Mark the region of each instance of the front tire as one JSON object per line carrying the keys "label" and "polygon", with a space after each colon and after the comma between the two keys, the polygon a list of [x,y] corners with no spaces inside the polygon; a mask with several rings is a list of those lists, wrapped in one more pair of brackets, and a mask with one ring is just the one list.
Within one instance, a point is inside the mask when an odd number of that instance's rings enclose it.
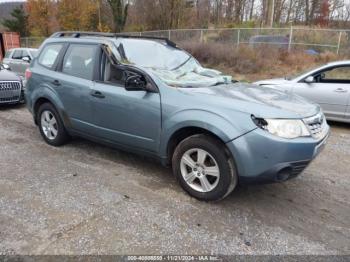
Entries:
{"label": "front tire", "polygon": [[233,160],[226,154],[224,144],[210,136],[201,134],[202,135],[195,135],[185,139],[177,147],[173,155],[172,162],[173,172],[183,189],[192,196],[200,200],[211,201],[221,200],[230,194],[237,185],[237,175]]}
{"label": "front tire", "polygon": [[56,146],[60,146],[65,144],[69,140],[69,136],[59,115],[57,111],[53,105],[49,103],[45,103],[40,106],[37,116],[37,121],[39,128],[41,134],[43,138],[49,145]]}

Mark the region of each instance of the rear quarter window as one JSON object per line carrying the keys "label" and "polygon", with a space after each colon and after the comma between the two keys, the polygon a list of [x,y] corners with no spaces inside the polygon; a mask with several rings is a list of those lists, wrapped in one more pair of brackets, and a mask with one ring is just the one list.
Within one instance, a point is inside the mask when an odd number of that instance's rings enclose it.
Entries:
{"label": "rear quarter window", "polygon": [[42,51],[39,57],[38,62],[40,64],[50,69],[53,69],[54,65],[55,65],[58,58],[59,54],[63,47],[63,44],[50,44],[46,46],[45,46]]}

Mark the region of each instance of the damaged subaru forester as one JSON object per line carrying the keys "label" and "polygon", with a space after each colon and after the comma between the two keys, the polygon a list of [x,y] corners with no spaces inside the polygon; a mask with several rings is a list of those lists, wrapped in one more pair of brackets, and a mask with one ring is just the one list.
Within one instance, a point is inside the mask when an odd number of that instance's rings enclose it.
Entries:
{"label": "damaged subaru forester", "polygon": [[165,166],[171,166],[175,176],[184,190],[197,199],[211,201],[223,199],[233,191],[238,184],[280,182],[293,178],[301,173],[323,148],[328,138],[330,129],[319,106],[295,95],[268,88],[239,83],[218,71],[202,67],[196,59],[167,38],[145,37],[106,33],[80,32],[57,32],[44,42],[26,74],[27,85],[26,92],[27,105],[44,140],[50,145],[60,146],[76,135],[124,150],[158,158]]}

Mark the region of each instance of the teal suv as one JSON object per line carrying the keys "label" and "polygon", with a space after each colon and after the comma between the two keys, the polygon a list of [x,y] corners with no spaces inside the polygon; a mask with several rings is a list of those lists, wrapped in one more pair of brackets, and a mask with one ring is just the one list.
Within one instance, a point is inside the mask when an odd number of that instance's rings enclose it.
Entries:
{"label": "teal suv", "polygon": [[202,67],[192,56],[167,39],[86,32],[57,32],[45,41],[26,72],[26,101],[44,140],[52,146],[60,146],[66,143],[70,137],[79,136],[125,150],[157,158],[165,165],[172,167],[173,172],[183,189],[196,198],[207,201],[222,199],[231,193],[239,183],[260,183],[285,181],[300,174],[322,149],[329,135],[329,127],[319,106],[292,94],[268,88],[239,83],[218,71]]}

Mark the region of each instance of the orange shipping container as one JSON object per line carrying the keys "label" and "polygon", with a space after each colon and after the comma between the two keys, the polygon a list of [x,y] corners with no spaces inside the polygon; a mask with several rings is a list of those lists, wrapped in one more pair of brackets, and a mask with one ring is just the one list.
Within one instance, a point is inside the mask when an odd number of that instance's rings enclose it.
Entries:
{"label": "orange shipping container", "polygon": [[4,56],[6,51],[13,48],[17,48],[20,47],[20,36],[18,33],[14,32],[5,32],[1,33],[0,31],[0,59],[1,61]]}

